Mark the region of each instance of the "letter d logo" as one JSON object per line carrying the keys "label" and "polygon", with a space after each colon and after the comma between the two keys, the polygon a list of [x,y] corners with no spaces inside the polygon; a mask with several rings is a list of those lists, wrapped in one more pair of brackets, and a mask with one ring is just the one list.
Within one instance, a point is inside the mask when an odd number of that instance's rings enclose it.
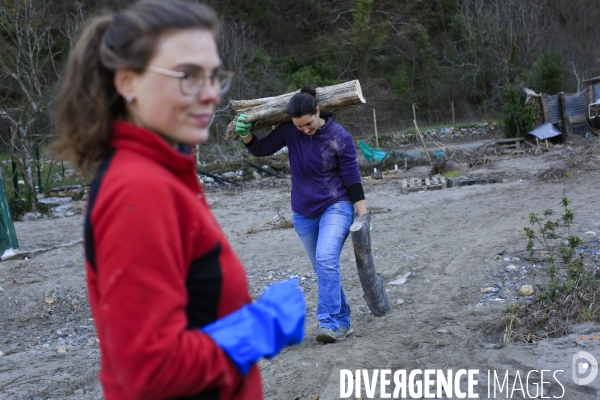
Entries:
{"label": "letter d logo", "polygon": [[[575,384],[580,385],[586,385],[592,382],[596,377],[598,373],[598,364],[596,358],[592,355],[584,351],[579,351],[574,354],[572,360],[572,377]],[[584,378],[580,378],[579,376],[588,373],[586,372],[590,371],[588,376]],[[577,361],[582,359],[584,359],[588,362]]]}

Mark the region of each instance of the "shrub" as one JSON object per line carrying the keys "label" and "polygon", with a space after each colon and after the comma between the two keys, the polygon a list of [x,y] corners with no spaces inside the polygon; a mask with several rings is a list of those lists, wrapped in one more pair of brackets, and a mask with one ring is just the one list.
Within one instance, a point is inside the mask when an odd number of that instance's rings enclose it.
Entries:
{"label": "shrub", "polygon": [[[570,201],[564,192],[561,201],[562,215],[555,217],[555,212],[551,209],[544,210],[542,215],[531,213],[529,217],[531,227],[524,228],[527,241],[526,248],[529,252],[534,273],[534,300],[532,304],[513,305],[508,307],[502,317],[506,326],[505,341],[519,340],[533,342],[545,337],[556,337],[568,333],[571,323],[600,320],[600,306],[594,302],[600,294],[600,271],[586,268],[580,251],[581,239],[573,234],[571,229],[575,216],[569,207]],[[543,284],[536,281],[535,265],[544,269],[548,277]],[[564,269],[566,277],[558,277],[560,269]]]}
{"label": "shrub", "polygon": [[507,137],[524,137],[526,134],[537,126],[539,111],[536,102],[530,102],[524,106],[526,96],[522,89],[515,85],[509,84],[503,88],[501,93],[502,103],[502,119],[504,131]]}
{"label": "shrub", "polygon": [[544,52],[533,64],[531,69],[532,85],[536,91],[540,91],[549,94],[554,94],[564,90],[566,75],[565,61],[559,53],[553,50],[549,50]]}
{"label": "shrub", "polygon": [[14,221],[18,219],[31,209],[26,200],[21,198],[11,198],[8,202],[11,214]]}

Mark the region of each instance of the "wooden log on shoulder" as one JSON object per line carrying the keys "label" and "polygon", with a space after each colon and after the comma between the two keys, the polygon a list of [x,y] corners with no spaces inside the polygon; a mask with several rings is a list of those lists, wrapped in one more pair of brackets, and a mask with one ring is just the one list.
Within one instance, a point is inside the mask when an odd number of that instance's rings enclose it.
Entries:
{"label": "wooden log on shoulder", "polygon": [[390,308],[390,303],[385,289],[383,277],[376,273],[371,247],[370,228],[370,222],[371,214],[369,213],[357,218],[350,228],[359,277],[364,294],[363,297],[365,299],[370,310],[374,316],[379,317],[385,315]]}
{"label": "wooden log on shoulder", "polygon": [[[238,137],[235,131],[235,127],[238,116],[243,113],[247,115],[246,123],[252,123],[252,131],[269,126],[291,121],[291,117],[287,109],[290,98],[300,90],[294,92],[285,94],[279,96],[248,100],[232,100],[231,103],[236,112],[234,119],[229,123],[226,134],[227,139],[234,139]],[[325,87],[316,88],[317,95],[316,96],[317,104],[322,112],[337,112],[347,108],[359,105],[366,103],[358,80],[354,80],[339,84]]]}

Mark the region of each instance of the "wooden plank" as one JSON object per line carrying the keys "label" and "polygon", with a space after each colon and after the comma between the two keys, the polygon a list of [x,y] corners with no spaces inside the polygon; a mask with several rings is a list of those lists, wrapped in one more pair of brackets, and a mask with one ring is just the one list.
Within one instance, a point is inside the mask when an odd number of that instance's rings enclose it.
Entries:
{"label": "wooden plank", "polygon": [[488,178],[480,177],[459,177],[455,178],[448,178],[448,187],[455,187],[468,186],[481,184],[502,183],[504,178],[496,177],[486,177]]}
{"label": "wooden plank", "polygon": [[404,194],[421,191],[434,190],[440,190],[446,187],[446,182],[441,175],[436,175],[431,177],[419,178],[414,177],[405,179],[402,180],[401,191]]}

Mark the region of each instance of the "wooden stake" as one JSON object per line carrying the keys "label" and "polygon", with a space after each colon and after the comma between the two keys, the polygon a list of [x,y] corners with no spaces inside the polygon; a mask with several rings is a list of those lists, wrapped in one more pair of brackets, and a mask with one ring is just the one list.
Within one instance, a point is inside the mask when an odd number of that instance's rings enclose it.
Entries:
{"label": "wooden stake", "polygon": [[486,101],[484,101],[484,109],[486,121],[486,123],[490,124],[489,123],[488,115],[487,111],[487,108]]}
{"label": "wooden stake", "polygon": [[416,110],[414,102],[412,105],[413,115],[413,120],[416,121]]}
{"label": "wooden stake", "polygon": [[432,161],[428,152],[424,139],[421,134],[417,124],[415,104],[413,103],[412,107],[413,109],[413,115],[414,119],[413,120],[416,130],[416,132],[422,143],[425,150],[425,152],[430,163],[430,165],[433,165]]}
{"label": "wooden stake", "polygon": [[452,124],[454,129],[456,129],[455,120],[455,115],[454,104],[455,103],[451,102],[452,116]]}
{"label": "wooden stake", "polygon": [[376,147],[379,148],[378,139],[377,123],[376,120],[376,111],[377,110],[373,109],[374,127],[375,136],[376,142]]}

